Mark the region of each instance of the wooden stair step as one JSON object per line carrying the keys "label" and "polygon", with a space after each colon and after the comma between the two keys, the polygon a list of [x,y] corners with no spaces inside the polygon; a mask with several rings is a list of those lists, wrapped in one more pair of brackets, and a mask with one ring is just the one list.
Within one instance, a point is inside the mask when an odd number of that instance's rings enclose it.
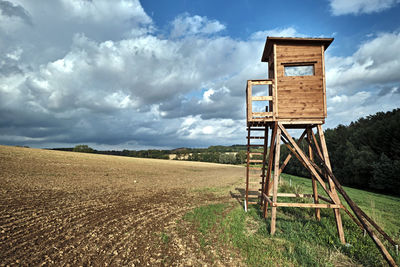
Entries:
{"label": "wooden stair step", "polygon": [[263,184],[260,182],[249,182],[249,184]]}
{"label": "wooden stair step", "polygon": [[246,146],[250,147],[262,147],[265,145],[263,144],[251,144]]}
{"label": "wooden stair step", "polygon": [[252,192],[257,191],[259,192],[263,190],[260,188],[250,188],[248,189],[249,193],[251,190]]}
{"label": "wooden stair step", "polygon": [[257,152],[248,152],[248,154],[253,155],[263,155],[263,153]]}
{"label": "wooden stair step", "polygon": [[257,160],[253,159],[255,160],[251,159],[250,158],[249,163],[261,163],[264,161],[262,160]]}

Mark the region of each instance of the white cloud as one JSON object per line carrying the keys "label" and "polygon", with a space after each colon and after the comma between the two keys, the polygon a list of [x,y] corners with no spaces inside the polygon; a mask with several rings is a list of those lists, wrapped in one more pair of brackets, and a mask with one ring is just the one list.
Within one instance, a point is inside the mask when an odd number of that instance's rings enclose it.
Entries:
{"label": "white cloud", "polygon": [[244,121],[237,121],[230,119],[210,119],[204,120],[198,115],[196,116],[190,116],[185,119],[181,124],[177,133],[179,137],[185,140],[202,140],[209,143],[216,144],[225,144],[229,139],[228,144],[237,143],[242,143],[242,140],[245,135],[245,128],[241,126],[244,125]]}
{"label": "white cloud", "polygon": [[361,117],[381,111],[386,111],[399,107],[400,99],[400,94],[398,90],[400,83],[400,55],[397,51],[400,46],[400,33],[382,33],[360,45],[360,46],[351,56],[345,57],[333,57],[328,54],[326,58],[327,87],[328,107],[328,125],[332,127],[340,123],[348,123]]}
{"label": "white cloud", "polygon": [[400,2],[399,0],[330,0],[331,11],[333,15],[340,16],[338,15],[355,14],[361,14],[365,13],[367,14],[379,12],[391,8]]}
{"label": "white cloud", "polygon": [[94,21],[94,22],[103,24],[106,22],[111,22],[116,20],[120,22],[125,22],[134,18],[136,23],[142,23],[146,24],[151,23],[151,19],[144,11],[138,0],[121,0],[117,1],[99,0],[94,1],[82,0],[62,0],[62,3],[66,10],[70,10],[69,14],[74,17],[85,20],[85,21],[90,20]]}
{"label": "white cloud", "polygon": [[175,38],[178,37],[188,36],[200,34],[212,34],[220,32],[226,28],[223,24],[216,20],[211,20],[204,16],[200,16],[196,15],[194,16],[190,16],[186,13],[179,16],[173,20],[172,24],[171,37]]}
{"label": "white cloud", "polygon": [[326,56],[327,64],[327,83],[330,88],[333,88],[335,93],[339,93],[345,90],[353,92],[368,87],[384,84],[400,82],[400,55],[397,48],[400,47],[400,33],[380,33],[377,37],[362,44],[359,48],[352,56],[346,57],[334,57]]}
{"label": "white cloud", "polygon": [[[0,36],[3,42],[0,48],[0,131],[0,144],[24,144],[36,146],[68,146],[79,143],[95,144],[99,147],[140,148],[153,147],[206,146],[213,144],[243,143],[245,134],[245,90],[246,80],[267,78],[266,64],[260,62],[266,36],[304,36],[292,27],[255,32],[249,40],[237,40],[221,34],[226,27],[221,22],[200,16],[181,15],[173,21],[171,31],[167,38],[153,34],[155,26],[137,1],[118,0],[111,4],[107,1],[48,1],[44,4],[38,5],[31,1],[19,0],[14,6],[15,14],[26,14],[25,19],[13,16],[3,16],[4,23],[11,22],[16,26],[7,31],[0,26]],[[398,61],[399,33],[383,33],[363,44],[353,55],[346,57],[327,57],[329,119],[332,125],[360,114],[367,114],[394,106],[399,94]],[[63,29],[63,35],[59,35],[59,29]],[[377,102],[371,102],[376,96]]]}
{"label": "white cloud", "polygon": [[287,27],[289,28],[276,28],[271,30],[261,31],[256,32],[252,34],[250,38],[256,40],[265,40],[267,36],[278,37],[304,37],[304,35],[298,32],[297,31],[296,29],[292,27]]}

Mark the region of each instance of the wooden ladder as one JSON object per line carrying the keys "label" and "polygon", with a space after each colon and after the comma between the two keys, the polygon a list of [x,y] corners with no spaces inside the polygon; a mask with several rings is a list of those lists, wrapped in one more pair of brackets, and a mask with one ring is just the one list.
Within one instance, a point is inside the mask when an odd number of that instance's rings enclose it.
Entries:
{"label": "wooden ladder", "polygon": [[[247,213],[248,208],[248,204],[256,204],[258,203],[262,205],[263,200],[261,196],[263,189],[265,178],[266,163],[265,160],[267,155],[268,127],[266,126],[249,126],[247,129],[248,134],[247,137],[247,153],[246,176],[246,188],[245,193],[244,208]],[[258,143],[262,140],[263,142],[262,144]],[[252,141],[257,142],[253,144]]]}

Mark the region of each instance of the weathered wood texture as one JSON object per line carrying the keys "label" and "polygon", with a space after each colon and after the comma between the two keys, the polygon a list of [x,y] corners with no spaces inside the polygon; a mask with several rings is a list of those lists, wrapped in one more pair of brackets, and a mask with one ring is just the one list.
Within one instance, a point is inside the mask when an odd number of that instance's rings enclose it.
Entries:
{"label": "weathered wood texture", "polygon": [[[277,94],[279,114],[278,118],[297,118],[301,119],[308,118],[324,118],[324,84],[322,58],[321,50],[321,45],[277,45],[276,50],[276,61],[277,73],[276,80]],[[286,65],[298,63],[301,65],[308,62],[315,62],[310,64],[314,66],[314,75],[306,76],[285,76],[284,69]]]}

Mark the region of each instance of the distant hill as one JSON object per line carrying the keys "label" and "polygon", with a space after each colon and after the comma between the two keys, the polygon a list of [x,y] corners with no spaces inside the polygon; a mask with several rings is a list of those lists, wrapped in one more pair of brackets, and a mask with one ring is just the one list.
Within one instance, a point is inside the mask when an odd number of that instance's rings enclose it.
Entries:
{"label": "distant hill", "polygon": [[[52,150],[70,151],[90,153],[122,156],[146,158],[169,159],[173,153],[175,159],[195,161],[209,162],[229,164],[243,164],[246,159],[246,145],[240,145],[236,144],[229,146],[211,146],[207,148],[189,148],[183,147],[170,150],[159,150],[155,149],[143,150],[120,150],[122,151],[114,150],[96,150],[91,148],[86,145],[78,145],[73,148],[53,148]],[[234,153],[232,154],[226,154],[228,153]]]}

